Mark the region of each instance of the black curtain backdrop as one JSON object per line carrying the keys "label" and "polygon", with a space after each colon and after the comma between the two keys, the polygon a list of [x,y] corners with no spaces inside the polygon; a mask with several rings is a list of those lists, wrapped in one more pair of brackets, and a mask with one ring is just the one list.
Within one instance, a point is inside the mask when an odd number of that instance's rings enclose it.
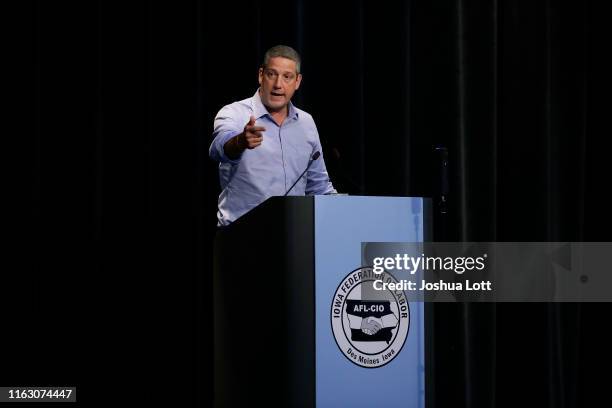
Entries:
{"label": "black curtain backdrop", "polygon": [[[2,334],[5,350],[0,377],[1,385],[77,385],[81,402],[128,400],[140,404],[165,401],[172,406],[200,406],[212,400],[212,241],[215,230],[218,187],[216,164],[207,159],[214,115],[223,105],[252,95],[257,87],[257,69],[266,48],[280,43],[292,45],[302,54],[304,80],[293,102],[315,116],[332,180],[341,191],[356,195],[429,196],[434,189],[432,147],[448,147],[450,168],[449,220],[445,239],[453,241],[610,241],[609,186],[608,70],[603,67],[609,50],[607,13],[602,2],[488,1],[330,2],[300,0],[278,3],[105,1],[28,3],[18,37],[24,40],[25,59],[36,68],[24,87],[34,118],[24,125],[25,154],[19,161],[18,228],[11,237],[16,264],[5,275],[3,321],[12,323]],[[558,407],[588,406],[607,395],[610,362],[609,304],[437,304],[435,308],[433,407],[537,406]],[[265,360],[274,356],[264,350],[261,371],[265,376]]]}

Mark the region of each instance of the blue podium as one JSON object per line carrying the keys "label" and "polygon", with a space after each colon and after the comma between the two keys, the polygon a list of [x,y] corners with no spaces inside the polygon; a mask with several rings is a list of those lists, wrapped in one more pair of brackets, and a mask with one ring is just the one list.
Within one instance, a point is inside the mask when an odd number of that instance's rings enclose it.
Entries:
{"label": "blue podium", "polygon": [[[214,278],[214,398],[216,406],[231,406],[243,404],[280,404],[284,406],[331,407],[369,407],[376,406],[425,407],[427,343],[426,343],[425,304],[407,301],[402,291],[371,291],[372,281],[381,277],[373,274],[362,255],[362,242],[422,242],[429,239],[429,200],[421,198],[333,196],[272,197],[228,227],[219,229],[215,241]],[[383,279],[394,279],[390,274]]]}

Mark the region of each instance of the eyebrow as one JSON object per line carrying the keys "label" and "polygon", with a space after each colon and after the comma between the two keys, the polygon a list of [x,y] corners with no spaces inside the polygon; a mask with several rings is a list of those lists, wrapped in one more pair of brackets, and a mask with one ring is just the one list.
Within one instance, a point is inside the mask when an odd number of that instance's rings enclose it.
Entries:
{"label": "eyebrow", "polygon": [[[279,72],[277,70],[270,68],[265,67],[264,70],[268,70],[274,72],[274,73],[279,74]],[[280,74],[296,74],[296,72],[294,71],[285,71]]]}

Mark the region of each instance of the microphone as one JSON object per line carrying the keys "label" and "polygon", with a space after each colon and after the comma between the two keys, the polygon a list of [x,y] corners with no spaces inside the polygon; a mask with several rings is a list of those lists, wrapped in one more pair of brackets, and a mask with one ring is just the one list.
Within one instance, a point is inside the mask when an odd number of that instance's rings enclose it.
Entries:
{"label": "microphone", "polygon": [[310,167],[314,161],[318,159],[320,155],[320,151],[316,151],[313,155],[308,164],[306,168],[293,184],[287,191],[284,195],[285,197],[290,192],[297,183],[304,175]]}

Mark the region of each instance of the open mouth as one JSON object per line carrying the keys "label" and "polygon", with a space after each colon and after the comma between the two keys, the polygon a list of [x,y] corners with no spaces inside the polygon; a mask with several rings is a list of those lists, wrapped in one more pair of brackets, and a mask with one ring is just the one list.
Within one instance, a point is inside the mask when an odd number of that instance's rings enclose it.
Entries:
{"label": "open mouth", "polygon": [[274,96],[281,97],[285,95],[281,93],[271,92],[271,95]]}

